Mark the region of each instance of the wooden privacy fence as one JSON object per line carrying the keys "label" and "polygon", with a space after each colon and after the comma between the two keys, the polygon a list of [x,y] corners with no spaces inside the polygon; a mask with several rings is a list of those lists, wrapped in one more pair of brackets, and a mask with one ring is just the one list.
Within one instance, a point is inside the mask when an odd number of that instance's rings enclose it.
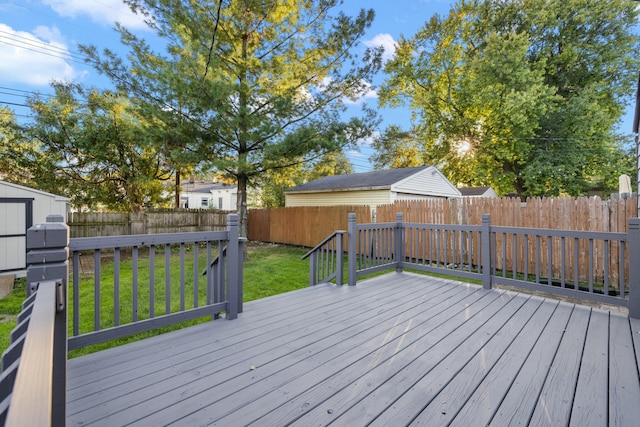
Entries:
{"label": "wooden privacy fence", "polygon": [[151,210],[135,213],[93,212],[86,213],[78,212],[72,212],[68,214],[67,219],[72,238],[81,237],[91,237],[125,235],[175,233],[214,231],[226,231],[226,219],[228,212],[206,209],[172,209],[170,210]]}
{"label": "wooden privacy fence", "polygon": [[378,206],[376,210],[376,222],[394,222],[396,213],[402,213],[405,221],[418,223],[437,224],[478,225],[482,222],[482,214],[490,214],[494,225],[513,227],[559,229],[581,231],[626,232],[628,218],[637,217],[637,199],[633,198],[605,201],[598,197],[560,197],[558,198],[529,198],[524,201],[518,198],[483,198],[439,199],[416,201],[397,201],[393,204]]}
{"label": "wooden privacy fence", "polygon": [[248,228],[248,240],[255,240],[269,242],[313,247],[324,239],[327,235],[331,234],[336,230],[346,230],[348,213],[353,213],[368,222],[371,215],[369,206],[332,206],[330,207],[296,207],[261,209],[253,209],[249,211]]}

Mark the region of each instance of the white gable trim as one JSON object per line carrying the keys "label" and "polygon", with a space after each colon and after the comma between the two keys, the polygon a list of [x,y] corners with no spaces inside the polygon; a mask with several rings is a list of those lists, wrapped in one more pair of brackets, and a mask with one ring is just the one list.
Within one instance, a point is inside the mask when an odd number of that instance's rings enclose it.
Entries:
{"label": "white gable trim", "polygon": [[411,194],[434,197],[458,198],[462,196],[460,192],[438,169],[433,166],[429,167],[393,184],[390,189],[392,193],[401,194]]}

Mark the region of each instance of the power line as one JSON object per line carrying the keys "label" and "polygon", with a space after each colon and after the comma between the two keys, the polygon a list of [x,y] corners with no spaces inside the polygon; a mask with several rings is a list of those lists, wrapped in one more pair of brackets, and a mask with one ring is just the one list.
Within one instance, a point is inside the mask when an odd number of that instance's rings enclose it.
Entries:
{"label": "power line", "polygon": [[30,107],[30,106],[26,104],[22,104],[5,101],[0,100],[0,104],[3,104],[17,106],[26,107]]}
{"label": "power line", "polygon": [[67,57],[59,55],[57,52],[53,51],[53,53],[45,51],[49,49],[39,48],[44,50],[39,50],[32,48],[27,47],[12,43],[9,43],[3,40],[0,40],[0,43],[16,47],[22,49],[45,55],[72,62],[84,65],[86,65],[86,62],[82,60],[72,59],[75,58],[71,55],[68,55]]}

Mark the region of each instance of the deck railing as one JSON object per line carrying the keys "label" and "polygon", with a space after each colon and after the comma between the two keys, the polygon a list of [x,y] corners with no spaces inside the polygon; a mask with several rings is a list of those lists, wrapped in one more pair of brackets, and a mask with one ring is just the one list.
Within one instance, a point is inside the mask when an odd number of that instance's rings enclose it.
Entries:
{"label": "deck railing", "polygon": [[[217,317],[224,311],[227,319],[234,319],[242,309],[242,276],[241,241],[238,237],[237,215],[229,215],[227,231],[104,237],[100,238],[79,238],[70,240],[69,247],[72,257],[72,335],[69,339],[70,350],[206,316]],[[92,265],[92,292],[88,289],[81,267],[82,260],[88,252],[90,259],[84,263]],[[113,283],[104,283],[102,264],[105,256],[108,260],[105,264],[114,266],[108,273],[113,275]],[[84,307],[80,305],[80,293],[92,293],[93,305]],[[82,317],[93,316],[92,331],[81,330]],[[126,277],[123,271],[125,255],[127,272]],[[201,267],[205,268],[206,274],[201,275]]]}
{"label": "deck railing", "polygon": [[[369,224],[357,224],[355,214],[350,214],[348,220],[347,242],[348,252],[347,258],[348,284],[354,285],[358,277],[382,270],[407,268],[475,280],[488,289],[497,284],[584,299],[628,308],[631,317],[640,317],[640,222],[639,218],[629,218],[628,233],[595,232],[491,226],[489,215],[483,215],[481,225],[452,225],[404,223],[399,213],[394,223]],[[318,264],[311,263],[311,276],[317,275]],[[335,270],[341,270],[344,266],[336,265]],[[313,256],[314,249],[306,256]]]}
{"label": "deck railing", "polygon": [[[224,311],[226,319],[234,319],[242,309],[243,238],[238,237],[238,215],[228,215],[228,231],[218,232],[69,239],[69,231],[62,217],[50,216],[47,223],[34,226],[27,231],[27,289],[28,295],[11,338],[12,343],[3,355],[3,369],[0,375],[0,425],[29,426],[64,425],[66,398],[66,362],[68,350],[138,333],[192,319],[209,316],[216,318]],[[68,337],[67,289],[69,250],[72,258],[72,336]],[[81,253],[91,252],[92,271],[85,273],[81,268]],[[92,331],[82,331],[82,315],[93,316]],[[80,294],[86,299],[86,293],[93,294],[93,304],[80,306]],[[204,287],[200,287],[200,265],[206,270]],[[108,269],[114,280],[107,283],[102,275]],[[155,291],[157,281],[163,282],[162,296]],[[192,281],[188,281],[187,264],[192,268]],[[179,268],[172,267],[177,256]],[[103,262],[106,251],[110,262]],[[171,294],[177,294],[177,301],[172,301]],[[144,311],[141,295],[145,296]],[[124,298],[125,290],[130,299]]]}
{"label": "deck railing", "polygon": [[347,233],[342,230],[338,230],[330,235],[304,255],[301,259],[310,258],[310,286],[331,281],[335,279],[337,285],[342,285],[344,272],[343,268],[344,264],[343,236]]}

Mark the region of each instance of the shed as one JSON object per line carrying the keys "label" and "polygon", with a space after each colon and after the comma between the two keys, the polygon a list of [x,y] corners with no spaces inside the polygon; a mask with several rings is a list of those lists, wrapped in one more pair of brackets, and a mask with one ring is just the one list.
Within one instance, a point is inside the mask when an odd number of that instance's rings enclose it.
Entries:
{"label": "shed", "polygon": [[3,181],[0,181],[0,273],[26,269],[26,230],[34,224],[45,223],[48,215],[53,214],[62,215],[66,220],[68,198],[27,187]]}
{"label": "shed", "polygon": [[423,167],[403,168],[342,175],[329,176],[303,184],[285,191],[285,203],[286,207],[301,206],[360,205],[368,205],[374,208],[379,205],[392,203],[398,200],[419,200],[439,198],[461,198],[461,192],[434,166],[421,166]]}
{"label": "shed", "polygon": [[213,208],[226,211],[230,211],[235,210],[237,197],[237,186],[229,184],[195,181],[190,181],[182,184],[181,195],[181,207],[193,209],[202,209]]}
{"label": "shed", "polygon": [[499,197],[495,190],[489,186],[482,187],[460,187],[458,188],[461,193],[463,197],[491,197],[495,198]]}

